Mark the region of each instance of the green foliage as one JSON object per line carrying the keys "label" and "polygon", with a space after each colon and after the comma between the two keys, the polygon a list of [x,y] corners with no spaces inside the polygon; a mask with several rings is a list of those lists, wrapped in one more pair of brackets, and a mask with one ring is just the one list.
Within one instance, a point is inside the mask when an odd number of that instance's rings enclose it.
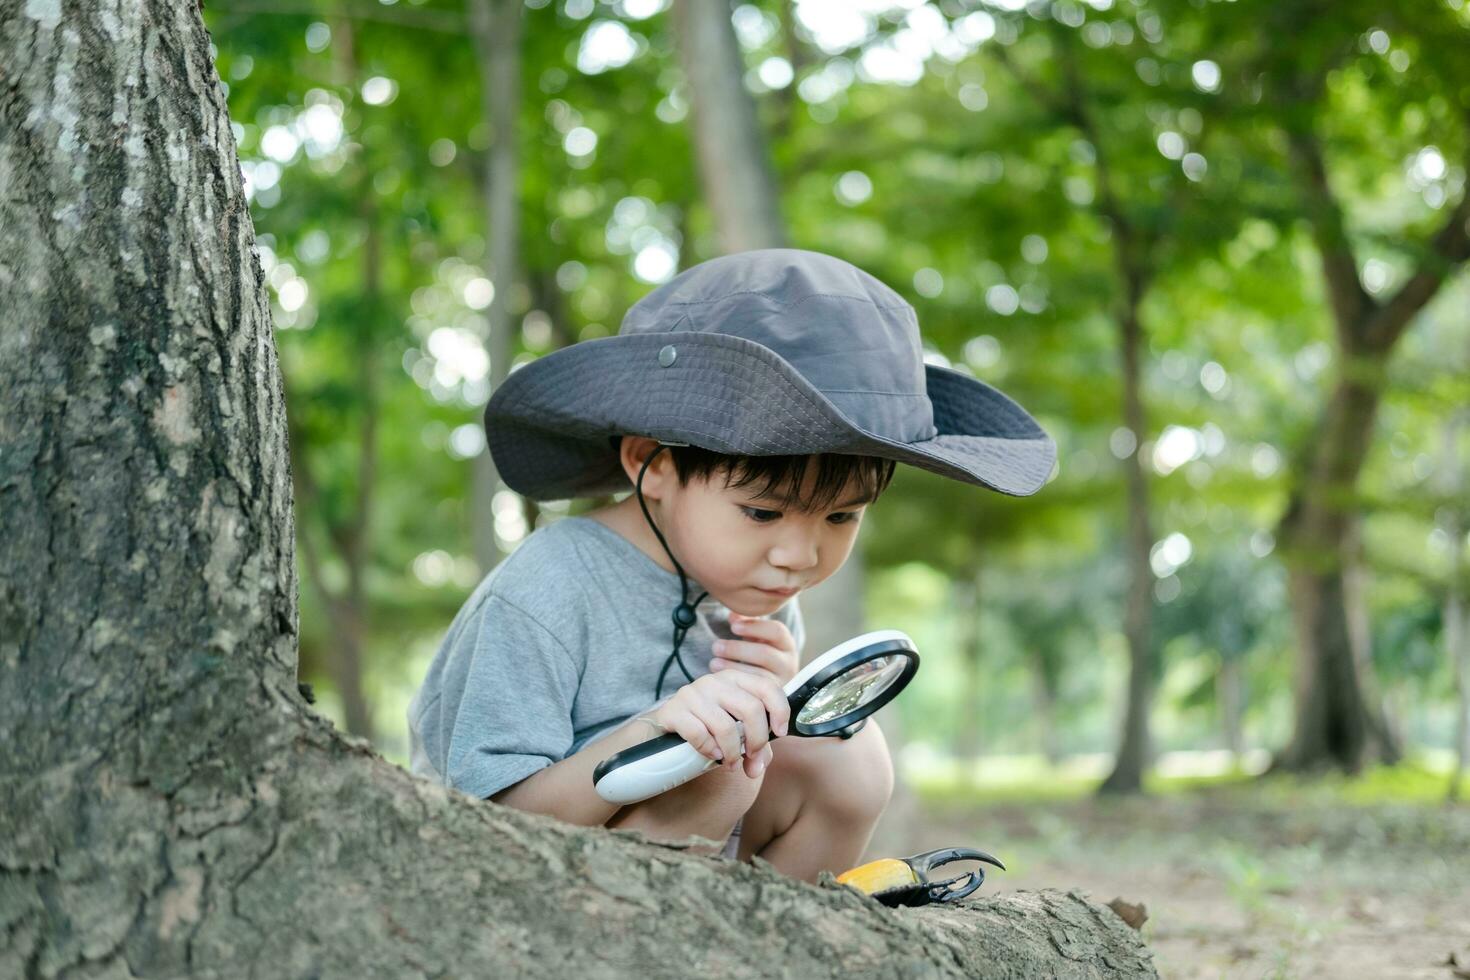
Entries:
{"label": "green foliage", "polygon": [[[1269,744],[1284,734],[1292,639],[1273,534],[1339,363],[1310,210],[1288,149],[1291,133],[1318,133],[1366,290],[1383,299],[1425,258],[1425,240],[1464,191],[1470,103],[1470,15],[1458,0],[1409,5],[1205,4],[1172,0],[979,6],[949,0],[876,17],[846,46],[773,0],[736,12],[793,244],[847,257],[913,301],[932,357],[998,386],[1032,410],[1060,445],[1058,474],[1037,497],[1011,499],[903,468],[866,523],[870,621],[909,630],[925,653],[925,670],[898,707],[920,742],[949,745],[970,712],[993,750],[1034,751],[1043,740],[1036,691],[1050,692],[1063,752],[1110,749],[1120,713],[1123,477],[1117,315],[1128,260],[1141,275],[1147,429],[1136,438],[1153,467],[1157,672],[1163,745],[1219,745],[1215,682],[1221,663],[1243,664],[1249,741]],[[335,704],[327,666],[340,639],[328,606],[348,594],[353,547],[359,557],[379,745],[402,753],[404,689],[481,573],[472,556],[471,462],[486,398],[487,282],[503,289],[519,330],[513,365],[570,342],[615,333],[623,311],[665,275],[717,252],[689,145],[688,102],[668,13],[588,1],[527,4],[518,128],[521,282],[512,286],[488,266],[483,185],[489,145],[478,58],[459,2],[252,4],[207,5],[276,310],[298,481],[297,532],[322,558],[303,574],[303,671]],[[1421,738],[1446,743],[1450,678],[1437,629],[1451,544],[1432,535],[1446,508],[1465,504],[1434,484],[1444,418],[1470,398],[1464,274],[1457,271],[1395,358],[1361,492],[1375,662],[1387,686],[1412,685]],[[926,17],[950,38],[904,83],[874,79],[879,49],[913,50]],[[602,70],[578,58],[600,30],[628,40],[631,60]],[[776,57],[794,69],[793,82],[770,90],[760,79]],[[979,657],[980,689],[965,688],[964,644]],[[978,605],[956,604],[955,583],[977,583]]]}

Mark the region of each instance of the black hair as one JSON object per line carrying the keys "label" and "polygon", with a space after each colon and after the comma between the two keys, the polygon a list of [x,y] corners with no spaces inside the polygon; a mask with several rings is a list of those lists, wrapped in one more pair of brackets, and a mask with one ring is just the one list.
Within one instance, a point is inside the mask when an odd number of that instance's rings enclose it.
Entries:
{"label": "black hair", "polygon": [[[681,486],[686,486],[692,479],[723,475],[727,490],[760,484],[756,496],[771,498],[783,508],[813,513],[830,508],[838,502],[837,498],[855,479],[862,494],[871,501],[877,499],[890,483],[895,469],[895,461],[879,457],[829,453],[802,455],[749,456],[728,455],[692,446],[674,446],[669,448]],[[816,468],[815,483],[807,500],[800,500],[801,483],[814,460]]]}

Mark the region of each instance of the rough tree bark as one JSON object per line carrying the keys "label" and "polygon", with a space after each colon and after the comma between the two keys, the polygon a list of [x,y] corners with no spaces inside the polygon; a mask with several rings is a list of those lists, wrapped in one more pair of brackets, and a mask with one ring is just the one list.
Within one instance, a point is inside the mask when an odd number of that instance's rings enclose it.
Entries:
{"label": "rough tree bark", "polygon": [[225,105],[196,5],[153,0],[131,4],[0,0],[0,303],[8,314],[0,328],[0,794],[0,974],[7,977],[560,975],[1053,976],[1152,975],[1147,949],[1113,913],[1069,892],[988,897],[957,908],[889,912],[850,889],[811,886],[757,865],[692,855],[601,828],[582,828],[466,798],[394,767],[308,710],[296,691],[297,595],[285,409],[267,304]]}

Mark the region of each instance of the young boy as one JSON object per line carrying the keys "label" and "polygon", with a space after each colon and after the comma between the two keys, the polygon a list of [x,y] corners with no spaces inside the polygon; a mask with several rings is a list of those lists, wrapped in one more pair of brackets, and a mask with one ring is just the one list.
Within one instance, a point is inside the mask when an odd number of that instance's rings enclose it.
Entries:
{"label": "young boy", "polygon": [[[897,293],[847,262],[814,251],[767,249],[721,257],[693,266],[632,306],[616,336],[578,343],[515,370],[490,400],[485,418],[490,452],[506,485],[536,500],[633,492],[613,505],[537,529],[486,577],[458,614],[409,709],[413,771],[484,799],[590,826],[635,827],[658,839],[708,837],[739,861],[757,853],[790,876],[813,882],[822,868],[839,873],[857,863],[892,791],[892,767],[881,731],[873,720],[837,738],[783,738],[791,719],[782,687],[801,667],[804,632],[796,595],[837,572],[851,551],[865,510],[887,487],[897,461],[1010,495],[1031,495],[1046,482],[1055,461],[1054,443],[1024,409],[989,385],[954,370],[925,364],[914,310]],[[591,773],[601,761],[662,731],[674,731],[723,766],[642,803],[619,807],[596,796]]]}

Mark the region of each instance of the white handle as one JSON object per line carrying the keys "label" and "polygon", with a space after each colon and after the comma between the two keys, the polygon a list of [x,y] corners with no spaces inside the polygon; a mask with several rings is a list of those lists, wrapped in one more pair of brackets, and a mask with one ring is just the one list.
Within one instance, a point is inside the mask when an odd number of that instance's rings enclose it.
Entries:
{"label": "white handle", "polygon": [[[632,763],[614,768],[595,783],[596,791],[604,801],[622,804],[636,803],[667,791],[721,764],[701,754],[686,741],[675,746]],[[736,728],[740,735],[740,752],[744,752],[743,723],[737,721]]]}
{"label": "white handle", "polygon": [[[606,770],[599,779],[594,772],[595,790],[604,801],[622,804],[635,803],[667,791],[720,764],[702,755],[686,742],[680,741],[677,745],[644,757],[637,757],[639,746],[625,750],[600,764],[598,771]],[[784,691],[789,697],[826,667],[851,652],[876,643],[897,640],[912,644],[907,635],[897,630],[879,630],[863,634],[837,645],[812,661],[785,685]],[[736,721],[736,726],[741,738],[740,751],[743,756],[745,748],[743,722]],[[625,752],[630,757],[621,759]]]}

